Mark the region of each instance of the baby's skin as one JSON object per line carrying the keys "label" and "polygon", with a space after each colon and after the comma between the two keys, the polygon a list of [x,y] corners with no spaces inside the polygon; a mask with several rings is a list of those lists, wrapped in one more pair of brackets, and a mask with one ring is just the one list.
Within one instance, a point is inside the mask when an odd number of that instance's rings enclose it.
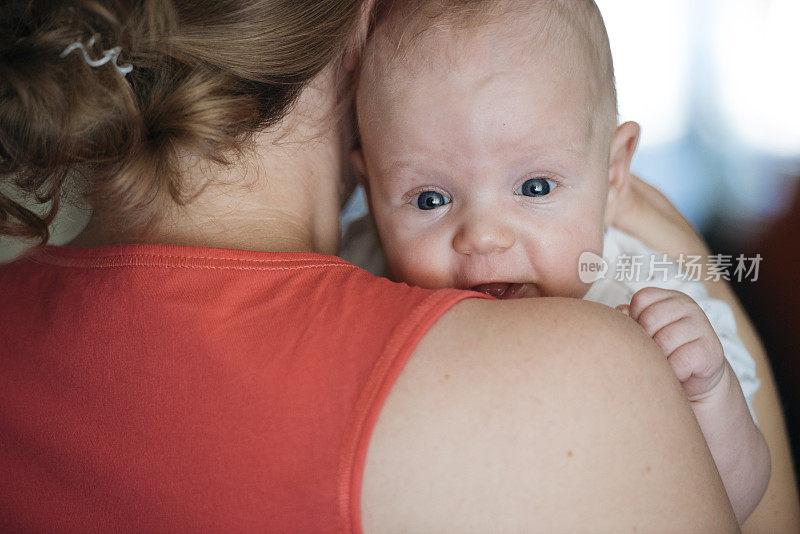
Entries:
{"label": "baby's skin", "polygon": [[[519,0],[511,12],[498,11],[477,18],[439,17],[423,10],[377,24],[362,60],[355,103],[362,147],[351,158],[360,176],[392,279],[430,288],[452,287],[480,291],[499,298],[552,296],[583,298],[591,285],[578,278],[579,257],[587,250],[602,256],[604,228],[615,223],[630,185],[630,165],[640,132],[636,123],[617,124],[611,61],[602,21],[590,1],[575,0],[568,10],[546,11],[554,3]],[[659,344],[685,390],[740,522],[747,518],[763,496],[769,477],[770,464],[768,448],[749,412],[737,380],[724,357],[720,342],[701,308],[684,293],[648,287],[633,296],[627,312]]]}
{"label": "baby's skin", "polygon": [[[758,503],[769,480],[770,457],[766,443],[752,420],[739,384],[723,353],[723,348],[705,313],[693,299],[683,292],[648,286],[634,294],[630,304],[617,307],[641,325],[661,349],[683,388],[705,437],[739,521],[743,522]],[[763,484],[761,493],[750,489]]]}

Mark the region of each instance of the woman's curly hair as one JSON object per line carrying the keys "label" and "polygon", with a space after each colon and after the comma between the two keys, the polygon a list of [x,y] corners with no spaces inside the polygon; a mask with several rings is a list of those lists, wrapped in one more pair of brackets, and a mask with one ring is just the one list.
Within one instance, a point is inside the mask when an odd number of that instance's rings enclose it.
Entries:
{"label": "woman's curly hair", "polygon": [[[49,239],[48,226],[55,215],[67,179],[78,178],[81,194],[91,206],[103,205],[119,212],[133,226],[146,228],[156,216],[164,198],[183,204],[196,184],[183,184],[178,170],[182,153],[224,164],[258,132],[280,121],[309,80],[343,52],[359,18],[362,0],[5,0],[0,7],[0,234],[36,238],[43,244]],[[124,77],[110,62],[101,67],[91,68],[77,51],[61,59],[60,53],[73,42],[88,44],[93,35],[96,41],[88,53],[100,58],[103,50],[121,46],[120,64],[131,64],[134,70]],[[47,207],[44,216],[14,200],[7,186]]]}

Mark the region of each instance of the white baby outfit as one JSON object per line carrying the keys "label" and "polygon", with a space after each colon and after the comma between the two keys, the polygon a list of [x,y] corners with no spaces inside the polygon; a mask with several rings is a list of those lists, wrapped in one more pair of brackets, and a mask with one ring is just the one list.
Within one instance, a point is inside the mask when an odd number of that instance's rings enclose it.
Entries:
{"label": "white baby outfit", "polygon": [[[605,232],[603,259],[609,266],[605,276],[593,282],[584,299],[615,307],[621,304],[629,304],[634,293],[646,287],[656,287],[683,292],[693,299],[704,311],[721,342],[725,356],[738,379],[749,408],[755,420],[752,404],[754,395],[760,384],[756,374],[755,363],[737,334],[736,323],[731,309],[724,301],[711,298],[699,278],[686,270],[682,271],[677,264],[669,260],[664,254],[656,253],[637,239],[613,227],[609,227]],[[635,265],[639,265],[640,276],[635,276]]]}

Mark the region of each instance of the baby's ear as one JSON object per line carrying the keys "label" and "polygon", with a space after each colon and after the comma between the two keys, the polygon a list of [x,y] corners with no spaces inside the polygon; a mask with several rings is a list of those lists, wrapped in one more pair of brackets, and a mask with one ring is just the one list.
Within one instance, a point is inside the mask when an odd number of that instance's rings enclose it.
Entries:
{"label": "baby's ear", "polygon": [[612,138],[609,155],[609,190],[606,208],[605,224],[607,225],[614,220],[616,209],[621,200],[627,193],[630,186],[630,172],[631,162],[639,140],[640,128],[637,123],[628,121],[618,126]]}

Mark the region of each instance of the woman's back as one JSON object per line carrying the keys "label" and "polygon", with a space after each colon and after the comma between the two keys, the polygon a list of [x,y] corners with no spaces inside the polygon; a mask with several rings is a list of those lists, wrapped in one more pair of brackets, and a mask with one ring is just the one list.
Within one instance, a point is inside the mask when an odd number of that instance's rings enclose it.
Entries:
{"label": "woman's back", "polygon": [[420,290],[376,278],[338,258],[313,254],[278,254],[191,247],[124,246],[81,249],[53,247],[0,269],[2,324],[0,328],[0,433],[3,451],[0,530],[198,531],[239,530],[319,532],[349,530],[353,510],[357,516],[359,487],[368,437],[381,402],[417,340],[438,316],[470,292]]}
{"label": "woman's back", "polygon": [[[537,526],[548,532],[572,524],[586,528],[642,523],[680,511],[691,525],[722,527],[729,511],[701,437],[666,367],[642,346],[613,343],[621,322],[588,314],[566,301],[545,299],[533,306],[542,314],[535,339],[528,344],[524,319],[532,310],[495,303],[488,310],[471,301],[446,310],[472,293],[415,289],[376,278],[339,259],[316,254],[279,254],[168,246],[125,246],[88,249],[52,248],[0,269],[0,285],[5,287],[2,368],[4,463],[3,526],[13,530],[184,530],[358,531],[362,506],[366,531],[507,530]],[[579,335],[557,319],[576,316],[610,331]],[[630,412],[629,400],[639,407],[615,422],[606,411],[618,407]],[[684,478],[694,491],[676,493],[671,477]],[[602,360],[586,339],[595,339],[609,350]],[[627,504],[603,518],[602,511],[621,497]],[[417,349],[416,343],[443,312],[444,317]],[[360,501],[363,465],[369,449],[363,505]],[[655,390],[667,395],[639,406]],[[371,431],[380,412],[380,423],[371,446]],[[394,389],[386,410],[380,411],[385,396]],[[642,365],[617,367],[639,357]]]}

